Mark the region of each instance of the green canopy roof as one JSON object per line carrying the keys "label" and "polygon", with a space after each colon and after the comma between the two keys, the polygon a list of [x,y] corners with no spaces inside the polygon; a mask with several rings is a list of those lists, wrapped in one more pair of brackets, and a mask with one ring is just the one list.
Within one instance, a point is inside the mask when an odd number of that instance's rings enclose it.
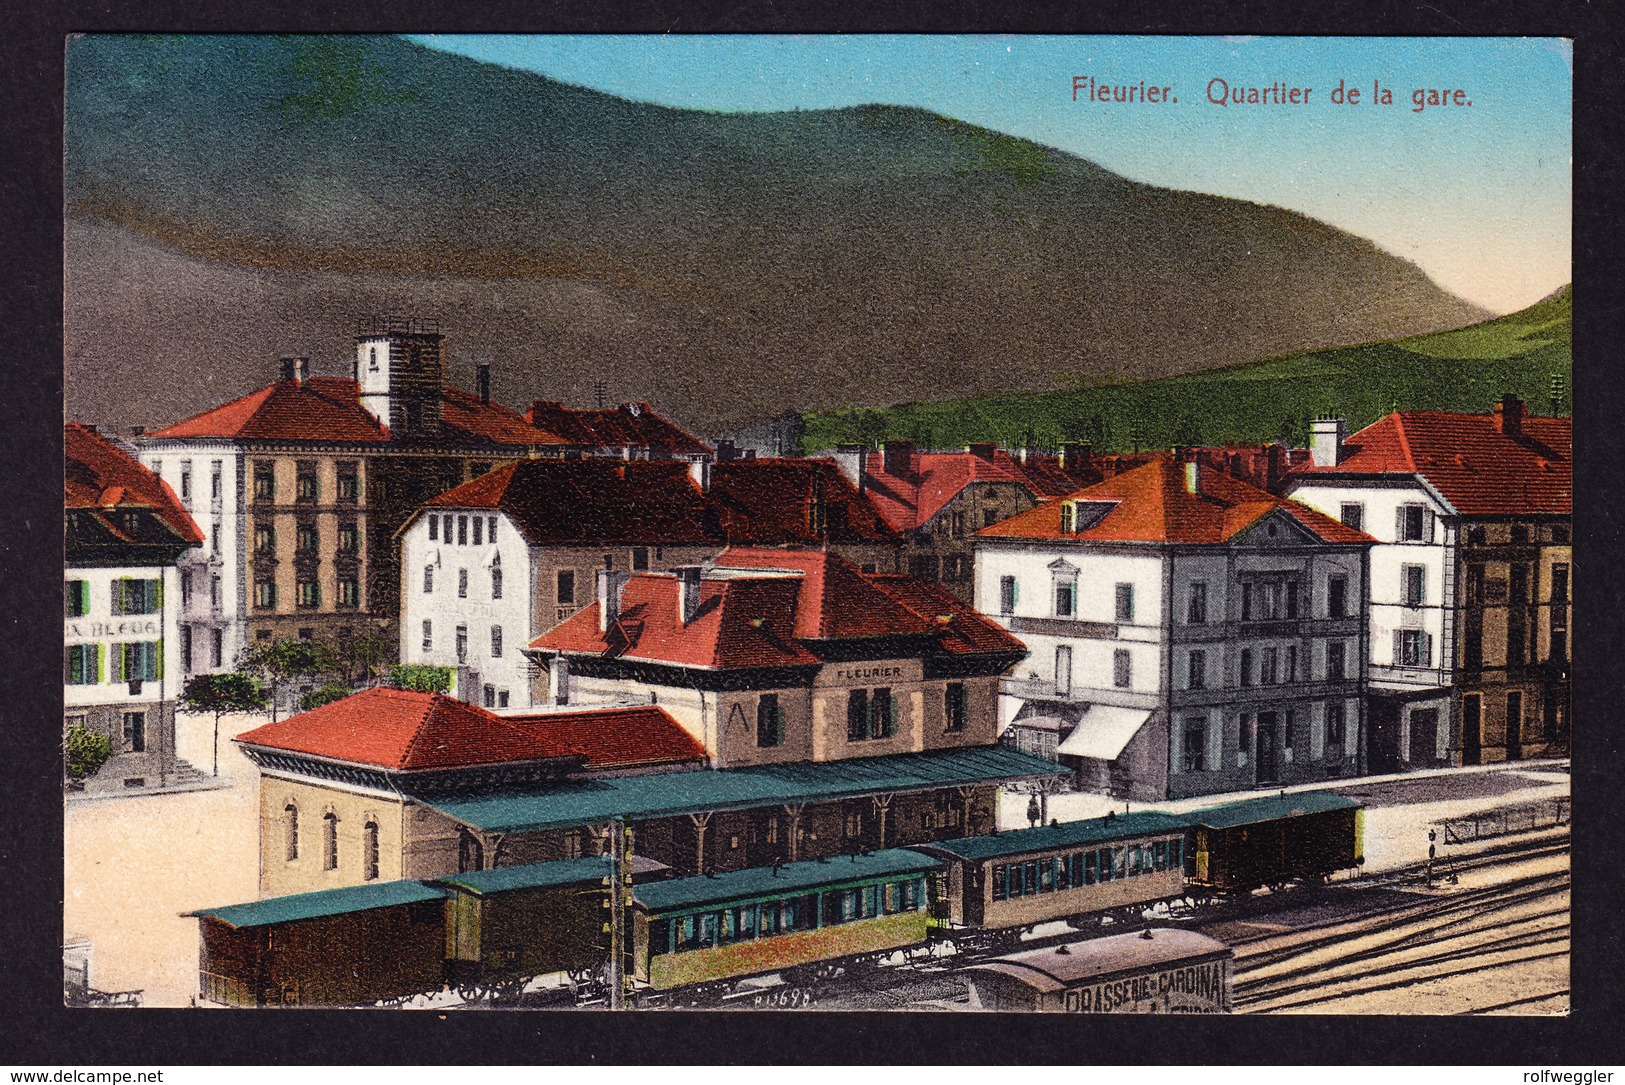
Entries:
{"label": "green canopy roof", "polygon": [[1345,796],[1325,791],[1306,791],[1296,793],[1267,796],[1194,811],[1185,816],[1190,824],[1222,829],[1305,815],[1361,807],[1361,803]]}
{"label": "green canopy roof", "polygon": [[804,762],[724,770],[707,770],[612,777],[482,795],[423,799],[432,808],[475,829],[493,832],[525,832],[599,824],[617,816],[641,819],[964,785],[985,784],[1064,772],[1053,762],[998,745],[823,762]]}
{"label": "green canopy roof", "polygon": [[940,867],[941,861],[916,851],[899,848],[819,861],[804,861],[782,865],[775,874],[772,867],[759,867],[719,874],[651,882],[633,889],[636,903],[655,915],[710,905],[743,904],[855,883],[881,881],[901,875],[920,874]]}
{"label": "green canopy roof", "polygon": [[1183,833],[1189,824],[1189,818],[1152,811],[1145,811],[1011,831],[990,835],[938,841],[924,846],[965,859],[978,860],[1061,850],[1134,837]]}
{"label": "green canopy roof", "polygon": [[334,916],[358,911],[444,899],[446,891],[415,881],[393,881],[325,890],[189,912],[184,915],[218,920],[239,929]]}
{"label": "green canopy roof", "polygon": [[458,887],[482,895],[507,891],[555,887],[583,883],[597,883],[610,874],[611,864],[609,856],[594,856],[564,860],[548,861],[462,873],[435,879],[434,884]]}

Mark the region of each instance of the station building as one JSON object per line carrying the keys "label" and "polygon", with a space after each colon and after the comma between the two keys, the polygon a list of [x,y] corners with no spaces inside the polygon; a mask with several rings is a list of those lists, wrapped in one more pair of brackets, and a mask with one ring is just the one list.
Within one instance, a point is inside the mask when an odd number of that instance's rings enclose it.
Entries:
{"label": "station building", "polygon": [[[400,880],[422,879],[603,853],[611,819],[627,819],[637,855],[690,875],[852,854],[884,837],[888,845],[965,835],[966,822],[991,827],[993,785],[1047,771],[1053,767],[996,746],[868,758],[822,765],[796,762],[725,771],[712,768],[706,750],[660,705],[584,707],[555,712],[500,715],[443,695],[376,688],[244,733],[236,740],[260,771],[260,891],[266,897]],[[888,831],[878,830],[884,811],[894,815]],[[957,813],[938,816],[947,795]]]}

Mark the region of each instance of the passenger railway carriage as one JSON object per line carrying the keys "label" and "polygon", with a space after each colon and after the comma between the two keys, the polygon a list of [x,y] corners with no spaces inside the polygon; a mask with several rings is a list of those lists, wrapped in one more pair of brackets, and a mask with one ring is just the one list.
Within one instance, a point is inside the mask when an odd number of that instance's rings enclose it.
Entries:
{"label": "passenger railway carriage", "polygon": [[634,889],[636,977],[656,991],[888,951],[925,943],[929,924],[932,874],[941,868],[940,860],[911,849],[891,849],[867,854],[650,883]]}
{"label": "passenger railway carriage", "polygon": [[945,918],[951,926],[989,930],[1019,928],[1050,920],[1099,913],[1180,897],[1184,892],[1183,857],[1187,823],[1183,818],[1155,812],[1141,812],[921,845],[920,850],[943,857],[948,863]]}

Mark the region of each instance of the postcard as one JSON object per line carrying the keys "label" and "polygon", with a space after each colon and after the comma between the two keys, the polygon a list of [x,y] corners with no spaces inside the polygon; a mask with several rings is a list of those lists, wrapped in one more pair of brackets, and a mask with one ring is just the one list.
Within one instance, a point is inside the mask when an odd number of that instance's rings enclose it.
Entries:
{"label": "postcard", "polygon": [[65,196],[64,997],[70,1006],[1287,1014],[1568,1014],[1572,620],[1571,43],[1563,39],[961,36],[292,36],[85,34],[67,41]]}

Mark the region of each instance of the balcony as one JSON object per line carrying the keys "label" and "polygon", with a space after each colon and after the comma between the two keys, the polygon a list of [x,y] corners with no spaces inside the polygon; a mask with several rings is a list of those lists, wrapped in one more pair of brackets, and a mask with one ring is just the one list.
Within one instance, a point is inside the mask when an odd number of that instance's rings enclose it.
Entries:
{"label": "balcony", "polygon": [[1118,639],[1120,627],[1114,623],[1097,622],[1066,618],[1048,618],[1017,616],[1010,616],[1007,620],[1011,631],[1015,633],[1030,633],[1080,639]]}

